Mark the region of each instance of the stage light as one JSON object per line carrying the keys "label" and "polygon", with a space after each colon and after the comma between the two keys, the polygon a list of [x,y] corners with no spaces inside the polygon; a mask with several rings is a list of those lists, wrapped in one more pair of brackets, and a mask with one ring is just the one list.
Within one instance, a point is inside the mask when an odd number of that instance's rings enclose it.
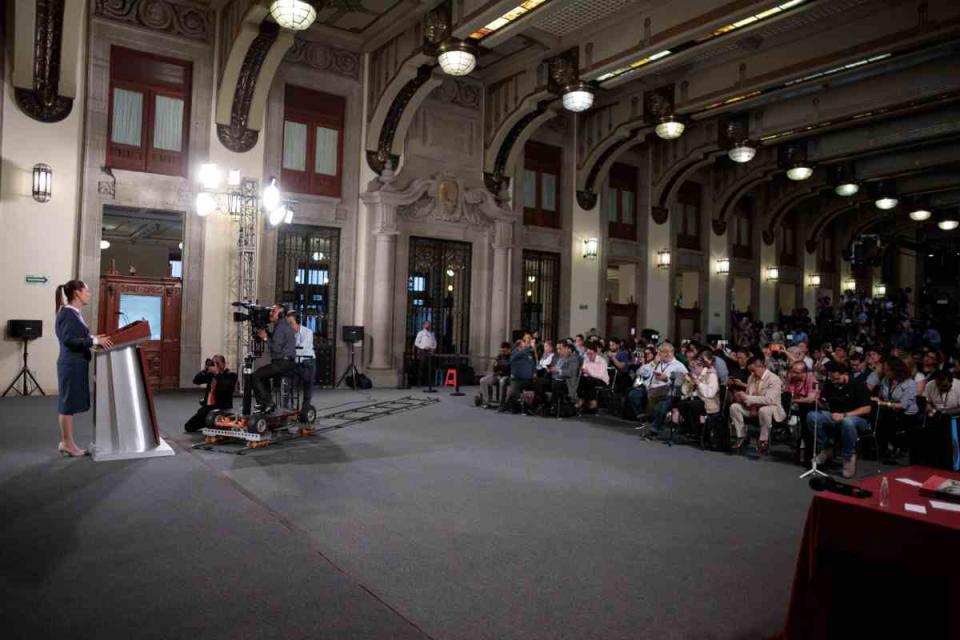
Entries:
{"label": "stage light", "polygon": [[843,197],[851,197],[859,192],[859,185],[854,182],[847,182],[836,185],[834,190],[837,195]]}
{"label": "stage light", "polygon": [[302,31],[308,29],[316,19],[317,13],[312,3],[302,0],[275,0],[270,4],[269,12],[279,26],[294,31]]}
{"label": "stage light", "polygon": [[201,192],[196,196],[196,211],[199,216],[206,217],[215,210],[217,205],[215,197],[211,193]]}
{"label": "stage light", "polygon": [[656,125],[655,130],[656,135],[661,138],[667,140],[671,140],[679,138],[683,133],[685,129],[685,124],[677,120],[675,116],[671,115],[662,118],[660,122]]}
{"label": "stage light", "polygon": [[564,108],[572,112],[581,112],[587,110],[592,106],[594,99],[594,89],[586,83],[582,82],[577,82],[564,88],[562,96],[562,103]]}
{"label": "stage light", "polygon": [[756,147],[747,141],[743,141],[734,145],[728,152],[728,157],[733,161],[741,164],[748,162],[754,158],[757,151]]}
{"label": "stage light", "polygon": [[265,211],[270,212],[280,206],[280,194],[275,177],[271,177],[267,186],[263,189],[262,198],[262,206]]}
{"label": "stage light", "polygon": [[280,204],[268,212],[268,221],[273,226],[277,226],[285,221],[288,211],[287,206]]}
{"label": "stage light", "polygon": [[453,38],[452,37],[438,46],[438,62],[444,73],[453,76],[466,76],[475,68],[477,60],[477,47],[470,43]]}
{"label": "stage light", "polygon": [[52,170],[49,165],[42,163],[38,163],[33,166],[32,175],[32,195],[34,200],[41,203],[50,201],[52,193]]}

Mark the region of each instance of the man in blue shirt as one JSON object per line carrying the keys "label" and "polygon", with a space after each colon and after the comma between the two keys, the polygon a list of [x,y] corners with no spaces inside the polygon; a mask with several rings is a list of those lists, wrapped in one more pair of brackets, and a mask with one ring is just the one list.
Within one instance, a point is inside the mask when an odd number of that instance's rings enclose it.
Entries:
{"label": "man in blue shirt", "polygon": [[252,388],[256,397],[258,405],[257,410],[268,413],[275,410],[276,406],[271,400],[270,380],[275,377],[292,375],[296,370],[296,337],[292,329],[285,320],[286,308],[281,305],[274,305],[270,316],[271,326],[267,329],[260,329],[257,333],[261,340],[267,341],[270,363],[259,368],[252,373]]}
{"label": "man in blue shirt", "polygon": [[536,364],[532,351],[529,334],[522,340],[517,340],[510,358],[510,383],[507,401],[502,403],[498,410],[503,413],[514,399],[519,397],[522,391],[531,386],[534,377]]}

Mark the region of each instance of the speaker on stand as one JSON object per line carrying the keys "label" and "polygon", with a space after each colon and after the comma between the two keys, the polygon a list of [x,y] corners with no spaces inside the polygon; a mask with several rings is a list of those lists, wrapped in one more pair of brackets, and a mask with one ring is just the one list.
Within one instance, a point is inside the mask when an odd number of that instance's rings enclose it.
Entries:
{"label": "speaker on stand", "polygon": [[364,327],[360,326],[342,326],[342,340],[347,344],[348,350],[348,365],[343,373],[336,383],[335,388],[339,388],[349,376],[352,384],[350,386],[355,390],[359,390],[359,378],[360,374],[355,364],[355,354],[354,347],[355,343],[363,341],[364,335]]}
{"label": "speaker on stand", "polygon": [[28,345],[30,341],[42,337],[42,320],[8,320],[7,333],[8,338],[22,341],[23,345],[22,365],[21,369],[2,395],[7,396],[11,391],[15,391],[18,395],[29,396],[38,391],[40,395],[46,395],[28,367]]}

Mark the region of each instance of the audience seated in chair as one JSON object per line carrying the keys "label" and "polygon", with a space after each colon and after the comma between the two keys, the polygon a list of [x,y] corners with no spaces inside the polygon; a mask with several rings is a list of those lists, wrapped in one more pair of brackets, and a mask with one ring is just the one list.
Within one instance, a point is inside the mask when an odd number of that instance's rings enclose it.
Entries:
{"label": "audience seated in chair", "polygon": [[498,411],[503,412],[514,402],[519,400],[520,394],[532,384],[536,365],[533,354],[532,341],[530,334],[526,334],[524,338],[515,342],[513,351],[510,356],[510,367],[509,392],[505,401],[502,401]]}
{"label": "audience seated in chair", "polygon": [[755,357],[746,365],[751,374],[745,391],[735,391],[733,397],[734,402],[730,408],[730,419],[731,427],[737,438],[734,449],[742,449],[748,439],[745,423],[747,417],[755,418],[759,422],[760,430],[758,452],[766,453],[768,449],[770,429],[774,421],[782,421],[787,418],[781,402],[782,382],[778,376],[768,370],[763,359]]}
{"label": "audience seated in chair", "polygon": [[806,418],[805,430],[807,442],[806,451],[812,451],[813,434],[815,430],[818,452],[817,461],[818,465],[824,464],[833,454],[833,448],[825,448],[828,438],[841,445],[843,461],[843,477],[850,478],[856,474],[856,448],[859,434],[870,431],[870,425],[867,419],[873,409],[865,383],[851,380],[849,368],[843,364],[832,362],[826,366],[830,382],[824,385],[821,395],[826,408],[810,412]]}
{"label": "audience seated in chair", "polygon": [[877,443],[882,457],[889,461],[896,461],[896,444],[902,444],[908,431],[919,425],[920,414],[917,402],[917,382],[908,375],[906,364],[900,358],[890,358],[885,365],[886,376],[880,384],[878,396],[871,399],[878,404],[878,414],[876,428]]}
{"label": "audience seated in chair", "polygon": [[496,358],[492,372],[482,377],[479,382],[486,407],[493,402],[493,397],[494,389],[497,389],[497,397],[501,405],[504,401],[506,396],[506,390],[509,383],[511,347],[509,342],[503,342],[500,347],[500,351]]}
{"label": "audience seated in chair", "polygon": [[691,361],[692,370],[683,377],[682,397],[679,407],[679,412],[687,429],[691,430],[698,435],[702,428],[701,419],[719,413],[720,409],[719,396],[719,381],[714,365],[715,358],[711,350],[705,349]]}
{"label": "audience seated in chair", "polygon": [[585,402],[588,411],[595,412],[597,407],[597,394],[599,389],[605,387],[609,384],[609,374],[607,370],[607,363],[598,353],[599,345],[592,341],[586,343],[586,350],[584,359],[581,365],[581,369],[578,393],[578,407],[583,408]]}
{"label": "audience seated in chair", "polygon": [[649,385],[652,380],[653,372],[653,363],[657,356],[657,351],[655,347],[648,346],[643,349],[642,356],[642,362],[636,373],[633,388],[628,392],[626,400],[627,407],[631,410],[635,418],[640,418],[645,414],[647,402],[647,396]]}
{"label": "audience seated in chair", "polygon": [[679,384],[683,376],[687,374],[688,370],[680,361],[676,359],[673,345],[666,341],[659,346],[657,356],[653,362],[645,365],[638,371],[638,375],[651,377],[647,392],[647,403],[646,414],[641,419],[640,429],[647,429],[649,437],[658,437],[662,429],[666,416],[673,407],[674,396],[673,392],[674,380]]}
{"label": "audience seated in chair", "polygon": [[808,412],[815,410],[817,401],[819,397],[819,386],[814,375],[808,371],[802,360],[798,360],[791,363],[786,382],[785,390],[791,394],[793,403],[796,407],[796,411],[802,425],[805,421]]}

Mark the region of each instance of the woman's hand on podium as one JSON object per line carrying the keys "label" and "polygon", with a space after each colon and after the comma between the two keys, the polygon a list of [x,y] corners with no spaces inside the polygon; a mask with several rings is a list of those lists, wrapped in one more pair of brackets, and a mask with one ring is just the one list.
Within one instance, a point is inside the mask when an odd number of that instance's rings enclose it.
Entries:
{"label": "woman's hand on podium", "polygon": [[97,346],[101,348],[109,348],[113,346],[113,342],[109,336],[105,334],[97,335]]}

